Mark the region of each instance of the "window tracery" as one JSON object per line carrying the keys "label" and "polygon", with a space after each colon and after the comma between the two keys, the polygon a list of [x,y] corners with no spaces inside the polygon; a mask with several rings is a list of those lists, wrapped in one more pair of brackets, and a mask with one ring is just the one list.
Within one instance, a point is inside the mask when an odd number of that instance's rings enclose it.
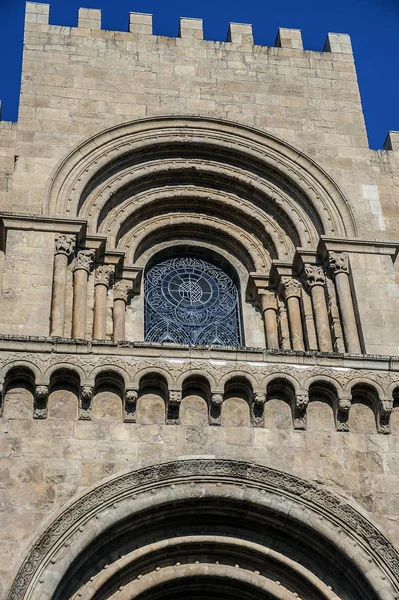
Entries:
{"label": "window tracery", "polygon": [[238,293],[237,288],[231,277],[220,268],[210,262],[192,257],[177,257],[159,262],[148,270],[145,279],[145,340],[148,341],[206,345],[212,344],[234,346],[241,345],[242,340],[240,327]]}

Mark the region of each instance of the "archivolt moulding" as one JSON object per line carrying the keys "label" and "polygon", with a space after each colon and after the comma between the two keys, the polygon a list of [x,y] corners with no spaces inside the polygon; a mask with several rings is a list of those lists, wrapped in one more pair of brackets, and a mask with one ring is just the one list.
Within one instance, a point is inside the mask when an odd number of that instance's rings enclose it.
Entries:
{"label": "archivolt moulding", "polygon": [[[394,600],[399,592],[399,554],[380,530],[362,513],[343,498],[316,484],[261,465],[232,460],[198,459],[187,459],[147,467],[108,479],[78,497],[57,515],[30,550],[17,575],[8,596],[8,600],[49,599],[77,555],[92,541],[116,523],[139,512],[148,506],[164,506],[177,501],[204,498],[234,499],[252,510],[271,510],[293,520],[298,528],[309,527],[340,551],[344,561],[355,566],[371,587],[379,600]],[[46,590],[41,586],[45,580]]]}
{"label": "archivolt moulding", "polygon": [[268,180],[268,173],[293,195],[303,214],[313,215],[316,229],[320,229],[319,234],[352,237],[356,235],[356,228],[350,206],[342,192],[329,176],[314,161],[288,144],[275,137],[250,127],[220,119],[207,119],[198,116],[184,117],[162,117],[141,120],[113,127],[94,136],[77,147],[59,166],[48,185],[44,202],[44,213],[50,215],[77,216],[79,202],[84,195],[84,190],[92,190],[94,180],[99,180],[95,184],[107,178],[117,168],[118,160],[134,153],[144,153],[161,147],[166,158],[169,151],[178,145],[194,149],[200,147],[207,149],[209,155],[222,154],[227,161],[235,156],[242,163],[254,166],[256,171],[263,174],[260,179]]}

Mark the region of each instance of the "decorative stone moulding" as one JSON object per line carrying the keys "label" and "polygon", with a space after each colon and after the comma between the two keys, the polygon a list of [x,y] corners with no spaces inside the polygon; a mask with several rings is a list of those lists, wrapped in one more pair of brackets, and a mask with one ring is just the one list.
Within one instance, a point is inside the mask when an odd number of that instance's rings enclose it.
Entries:
{"label": "decorative stone moulding", "polygon": [[[216,347],[204,356],[203,349],[191,350],[196,356],[181,358],[182,348],[162,346],[164,357],[160,359],[156,345],[155,358],[152,354],[154,346],[142,344],[136,346],[125,343],[120,347],[111,343],[109,353],[104,354],[104,343],[96,353],[96,346],[92,344],[90,353],[77,353],[74,345],[74,353],[61,354],[58,339],[55,344],[48,344],[48,353],[44,352],[43,342],[40,342],[41,352],[0,352],[0,380],[4,381],[2,408],[7,401],[8,374],[12,372],[14,381],[17,370],[21,368],[21,382],[29,373],[29,386],[36,384],[34,418],[46,418],[48,397],[52,384],[52,378],[57,374],[57,386],[62,384],[60,373],[72,373],[81,386],[77,389],[78,419],[90,421],[97,378],[101,376],[114,378],[121,391],[124,421],[134,423],[136,419],[136,409],[141,393],[141,381],[150,376],[163,382],[159,393],[165,403],[166,423],[179,425],[180,406],[184,396],[184,387],[191,377],[200,375],[207,383],[209,425],[220,426],[226,389],[237,380],[244,381],[248,391],[238,393],[249,404],[250,424],[256,427],[268,426],[264,419],[264,409],[269,397],[269,388],[277,382],[284,394],[290,398],[293,428],[305,430],[307,426],[307,409],[313,398],[312,385],[317,384],[328,388],[337,431],[349,431],[349,415],[351,407],[353,390],[360,385],[368,391],[369,399],[376,419],[376,431],[382,434],[389,434],[394,395],[399,388],[399,370],[389,368],[390,358],[381,357],[381,370],[377,369],[376,357],[368,359],[374,368],[365,369],[364,362],[368,357],[358,357],[358,368],[354,368],[356,358],[348,357],[348,366],[343,368],[344,360],[339,360],[332,354],[328,360],[331,366],[318,366],[313,363],[316,353],[310,354],[279,351],[265,352],[254,352],[253,360],[248,360],[248,348],[242,361],[238,360],[235,351],[224,350],[222,364],[214,364],[209,357],[220,358],[221,349]],[[70,384],[70,376],[65,374],[65,386]],[[175,356],[179,357],[178,362],[173,362]],[[362,402],[358,395],[355,402]]]}
{"label": "decorative stone moulding", "polygon": [[[113,477],[90,489],[69,503],[47,527],[29,550],[7,596],[7,600],[33,600],[40,591],[41,600],[50,600],[62,580],[70,580],[70,562],[78,561],[84,549],[120,521],[139,518],[140,512],[151,507],[155,511],[168,504],[192,502],[199,498],[203,501],[241,504],[254,515],[277,514],[281,523],[295,524],[295,529],[308,537],[311,532],[325,540],[326,548],[335,547],[334,556],[343,577],[350,572],[352,577],[363,578],[370,593],[380,600],[394,600],[399,592],[399,554],[380,530],[350,502],[318,484],[261,465],[232,460],[189,459],[155,465]],[[229,540],[224,535],[223,545]],[[306,572],[301,570],[301,578]],[[46,588],[41,585],[46,580]]]}

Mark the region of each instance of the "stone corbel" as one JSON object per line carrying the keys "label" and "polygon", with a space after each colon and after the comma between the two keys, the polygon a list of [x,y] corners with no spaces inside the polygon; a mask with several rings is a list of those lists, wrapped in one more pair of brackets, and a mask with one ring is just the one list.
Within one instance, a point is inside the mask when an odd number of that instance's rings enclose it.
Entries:
{"label": "stone corbel", "polygon": [[393,409],[393,399],[387,398],[381,398],[379,402],[377,413],[377,425],[378,433],[387,434],[391,433],[390,424],[390,419]]}
{"label": "stone corbel", "polygon": [[224,399],[223,391],[216,390],[212,392],[211,397],[211,401],[209,407],[209,425],[220,426],[221,424],[221,410]]}
{"label": "stone corbel", "polygon": [[351,399],[351,395],[347,393],[343,392],[338,392],[338,403],[336,411],[336,427],[337,431],[345,432],[349,432],[349,426],[348,422],[349,418],[349,412],[352,404]]}
{"label": "stone corbel", "polygon": [[309,402],[309,396],[307,390],[300,390],[296,395],[292,407],[294,430],[307,430],[307,409]]}
{"label": "stone corbel", "polygon": [[255,391],[252,398],[251,407],[251,422],[254,427],[264,427],[264,406],[266,402],[266,393],[262,391]]}
{"label": "stone corbel", "polygon": [[170,390],[167,401],[167,411],[166,420],[167,424],[179,424],[180,408],[181,403],[182,399],[182,394],[181,390]]}
{"label": "stone corbel", "polygon": [[124,422],[129,422],[136,423],[136,415],[138,395],[138,388],[129,388],[125,390],[124,403],[123,418]]}
{"label": "stone corbel", "polygon": [[92,404],[94,392],[94,387],[91,383],[81,385],[79,397],[79,403],[78,420],[91,420],[92,414]]}
{"label": "stone corbel", "polygon": [[47,418],[48,414],[48,403],[49,389],[48,385],[36,385],[35,390],[34,408],[34,412],[33,417],[36,419],[43,419]]}

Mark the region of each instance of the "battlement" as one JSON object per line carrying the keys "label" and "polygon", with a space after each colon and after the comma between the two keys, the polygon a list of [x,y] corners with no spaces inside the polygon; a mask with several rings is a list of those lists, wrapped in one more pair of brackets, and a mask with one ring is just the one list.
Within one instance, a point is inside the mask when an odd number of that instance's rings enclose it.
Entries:
{"label": "battlement", "polygon": [[[90,31],[92,37],[103,37],[99,32],[103,31],[102,26],[102,11],[98,9],[80,8],[78,14],[78,29],[85,29]],[[25,26],[27,30],[33,26],[45,25],[55,27],[50,25],[50,5],[41,3],[27,2],[26,8]],[[204,40],[202,19],[195,18],[181,17],[179,23],[177,39],[195,39],[204,43],[214,44],[214,41]],[[228,29],[226,40],[224,43],[245,46],[251,46],[255,45],[251,24],[230,23]],[[279,28],[273,47],[300,51],[304,51],[301,31],[297,29]],[[127,34],[150,36],[154,35],[151,14],[130,12],[129,16]],[[339,54],[352,54],[352,48],[350,38],[348,34],[328,33],[324,46],[323,52]],[[70,27],[71,33],[76,28]]]}

